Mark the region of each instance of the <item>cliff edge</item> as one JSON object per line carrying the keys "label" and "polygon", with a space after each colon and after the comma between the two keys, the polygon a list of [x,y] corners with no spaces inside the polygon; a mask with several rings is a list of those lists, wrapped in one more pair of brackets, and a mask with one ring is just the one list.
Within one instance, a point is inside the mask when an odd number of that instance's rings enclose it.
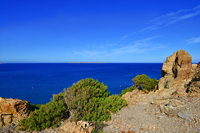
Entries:
{"label": "cliff edge", "polygon": [[[197,92],[200,90],[196,89],[200,87],[199,78],[198,78],[200,75],[200,63],[198,64],[192,64],[192,58],[189,53],[184,50],[179,50],[172,55],[166,58],[165,62],[163,64],[161,72],[162,76],[162,77],[159,81],[158,86],[158,90],[164,90],[160,92],[162,92],[166,94],[168,91],[169,95],[173,94],[182,95],[188,95],[188,93],[194,95],[195,91],[194,90]],[[195,84],[193,83],[194,81],[195,83]],[[200,94],[199,93],[195,93],[198,94]]]}
{"label": "cliff edge", "polygon": [[136,89],[131,92],[128,92],[121,97],[128,101],[128,107],[124,108],[117,113],[112,115],[112,120],[104,123],[106,126],[102,128],[105,133],[109,133],[113,132],[118,133],[135,133],[139,132],[143,133],[148,132],[158,133],[165,132],[200,132],[200,63],[196,64],[192,64],[192,58],[189,53],[184,50],[179,50],[172,55],[166,58],[161,71],[162,77],[159,81],[158,86],[156,91],[148,93],[148,94],[143,92]]}
{"label": "cliff edge", "polygon": [[17,99],[7,99],[0,97],[0,128],[7,125],[17,125],[21,119],[22,120],[23,118],[27,118],[30,112],[30,111],[27,106],[30,103],[27,101],[25,101]]}

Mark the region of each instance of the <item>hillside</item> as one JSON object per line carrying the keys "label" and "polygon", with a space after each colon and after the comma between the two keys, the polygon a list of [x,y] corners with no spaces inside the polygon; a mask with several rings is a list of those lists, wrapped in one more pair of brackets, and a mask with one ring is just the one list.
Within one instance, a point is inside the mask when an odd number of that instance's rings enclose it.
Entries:
{"label": "hillside", "polygon": [[[183,50],[179,50],[172,55],[166,58],[161,71],[162,77],[158,82],[158,84],[155,90],[151,92],[147,93],[143,91],[136,89],[123,95],[122,98],[128,102],[128,106],[124,107],[116,113],[111,115],[111,120],[105,122],[104,121],[102,125],[98,126],[93,123],[89,122],[82,121],[74,122],[69,122],[69,120],[63,121],[61,125],[57,128],[52,129],[48,129],[38,132],[34,131],[34,133],[70,133],[74,132],[79,133],[91,133],[95,128],[94,132],[117,133],[140,133],[145,132],[152,133],[187,132],[187,133],[200,132],[200,63],[196,64],[192,64],[192,58],[189,53]],[[9,125],[9,122],[12,123],[12,118],[7,116],[3,115],[1,110],[1,123],[5,124],[6,121],[8,126],[4,126],[0,130],[1,132],[10,133],[14,132],[17,133],[26,133],[23,131],[17,131],[15,125]],[[12,109],[13,108],[17,107],[18,111],[15,112],[15,117],[19,116],[21,121],[22,116],[28,112],[23,105],[24,105],[24,102],[18,100],[17,104],[11,104],[9,103],[4,104],[4,115],[6,112],[7,107],[12,105]],[[10,108],[10,115],[13,111]],[[6,99],[3,99],[5,103]],[[3,109],[3,105],[1,108],[0,109]]]}

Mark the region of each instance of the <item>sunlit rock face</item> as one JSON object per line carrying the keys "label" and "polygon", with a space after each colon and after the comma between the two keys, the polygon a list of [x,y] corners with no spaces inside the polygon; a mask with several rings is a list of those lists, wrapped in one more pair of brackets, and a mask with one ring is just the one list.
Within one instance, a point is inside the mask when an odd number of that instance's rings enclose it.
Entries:
{"label": "sunlit rock face", "polygon": [[200,96],[200,62],[199,62],[195,70],[195,73],[192,78],[191,82],[189,82],[189,85],[188,83],[187,88],[186,92],[191,94],[193,96]]}
{"label": "sunlit rock face", "polygon": [[8,125],[17,125],[21,119],[22,120],[23,118],[27,118],[30,112],[30,111],[27,106],[29,103],[28,101],[24,101],[17,99],[7,99],[0,97],[0,127]]}
{"label": "sunlit rock face", "polygon": [[162,70],[161,72],[163,77],[168,76],[170,76],[174,78],[180,78],[182,79],[187,78],[188,74],[191,73],[192,63],[192,58],[189,53],[183,50],[179,50],[172,55],[168,57],[167,58],[163,65]]}
{"label": "sunlit rock face", "polygon": [[192,64],[192,58],[189,53],[184,50],[179,50],[172,55],[166,58],[165,62],[163,64],[161,72],[162,76],[163,77],[159,80],[158,87],[159,90],[166,89],[178,90],[180,92],[186,92],[186,88],[185,86],[189,84],[192,80],[192,79],[198,68],[196,64]]}

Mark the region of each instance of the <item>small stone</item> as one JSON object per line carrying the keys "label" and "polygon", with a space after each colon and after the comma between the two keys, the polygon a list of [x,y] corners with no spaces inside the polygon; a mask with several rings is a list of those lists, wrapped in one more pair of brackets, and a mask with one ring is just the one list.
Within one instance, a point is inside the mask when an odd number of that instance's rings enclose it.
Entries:
{"label": "small stone", "polygon": [[128,133],[135,133],[135,131],[128,131]]}
{"label": "small stone", "polygon": [[155,126],[152,126],[149,128],[154,130],[155,128]]}
{"label": "small stone", "polygon": [[140,130],[145,131],[147,130],[143,128],[139,128],[141,129]]}
{"label": "small stone", "polygon": [[200,119],[199,119],[195,117],[194,119],[196,123],[199,123]]}
{"label": "small stone", "polygon": [[192,113],[189,111],[180,111],[179,113],[178,111],[178,116],[186,120],[193,121],[194,121],[194,119]]}
{"label": "small stone", "polygon": [[158,115],[160,113],[155,113],[155,115]]}

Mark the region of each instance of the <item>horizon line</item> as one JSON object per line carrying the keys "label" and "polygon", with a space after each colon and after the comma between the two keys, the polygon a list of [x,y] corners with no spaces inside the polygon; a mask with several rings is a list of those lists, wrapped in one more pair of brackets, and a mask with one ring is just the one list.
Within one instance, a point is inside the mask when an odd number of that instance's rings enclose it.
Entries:
{"label": "horizon line", "polygon": [[[0,64],[98,64],[111,63],[109,64],[114,63],[165,63],[163,62],[7,62],[3,63],[5,62],[0,62]],[[192,62],[192,64],[197,64],[200,62]]]}
{"label": "horizon line", "polygon": [[112,63],[163,63],[161,62],[4,62],[6,63],[2,62],[0,64],[15,64],[20,63],[18,64],[22,63],[21,64],[25,63],[23,64],[27,63],[28,65],[28,63],[32,64],[36,63],[35,64],[39,63],[37,64],[41,63],[42,64],[49,64],[47,63],[52,64],[50,63],[54,64],[52,63],[57,64],[55,63],[59,64],[63,63],[63,64],[67,63],[65,64],[91,64],[89,63],[93,64],[97,64]]}

